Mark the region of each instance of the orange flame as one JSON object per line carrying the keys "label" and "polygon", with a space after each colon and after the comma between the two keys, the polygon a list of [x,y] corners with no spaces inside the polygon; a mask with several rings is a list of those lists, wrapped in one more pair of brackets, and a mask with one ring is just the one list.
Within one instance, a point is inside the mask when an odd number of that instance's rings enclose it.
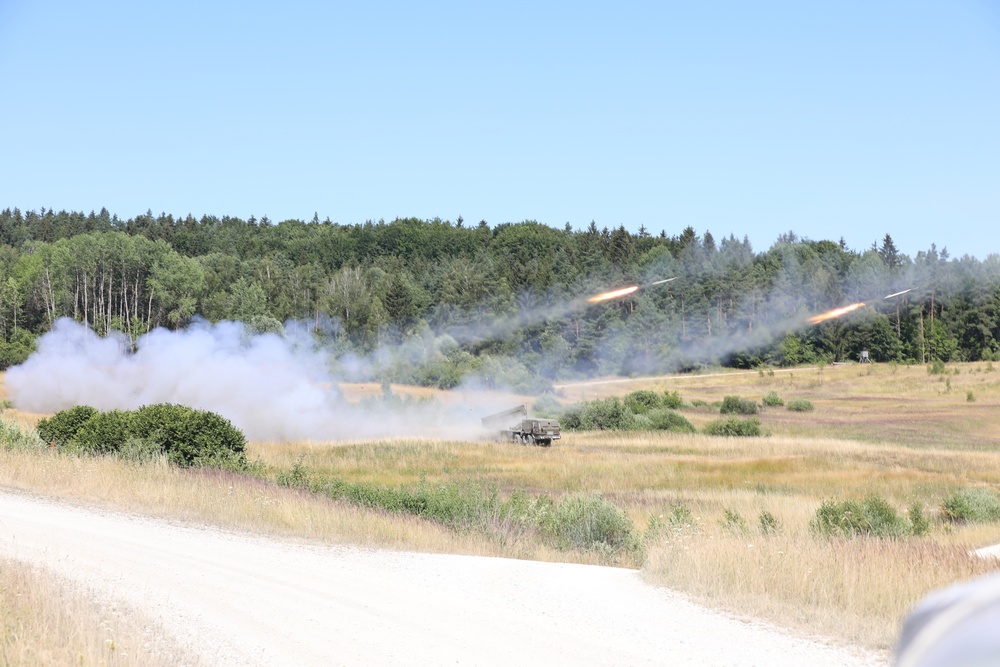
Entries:
{"label": "orange flame", "polygon": [[638,290],[640,286],[633,286],[622,288],[593,296],[587,299],[588,302],[595,303],[616,298],[630,294]]}
{"label": "orange flame", "polygon": [[850,305],[828,311],[824,313],[808,318],[808,322],[815,324],[839,317],[856,310],[866,305],[864,302],[859,302]]}

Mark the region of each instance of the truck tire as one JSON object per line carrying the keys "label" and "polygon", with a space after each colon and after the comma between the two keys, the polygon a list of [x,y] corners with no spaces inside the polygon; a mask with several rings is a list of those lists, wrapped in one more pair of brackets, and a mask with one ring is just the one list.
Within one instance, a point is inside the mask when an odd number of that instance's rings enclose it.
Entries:
{"label": "truck tire", "polygon": [[526,445],[531,446],[535,444],[535,442],[534,438],[531,434],[527,434],[524,436],[524,440]]}
{"label": "truck tire", "polygon": [[520,434],[514,434],[512,437],[513,442],[517,444],[521,444],[522,440]]}

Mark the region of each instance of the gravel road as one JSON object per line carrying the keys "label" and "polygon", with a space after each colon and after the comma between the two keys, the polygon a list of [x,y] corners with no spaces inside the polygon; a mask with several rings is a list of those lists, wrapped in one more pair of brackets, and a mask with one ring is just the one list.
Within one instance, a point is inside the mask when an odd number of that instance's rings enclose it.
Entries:
{"label": "gravel road", "polygon": [[76,506],[0,489],[0,555],[37,563],[85,583],[109,599],[120,599],[145,611],[212,665],[678,665],[843,666],[884,664],[877,655],[824,645],[760,624],[735,620],[687,601],[683,596],[644,584],[635,570],[476,557],[390,552],[284,541]]}

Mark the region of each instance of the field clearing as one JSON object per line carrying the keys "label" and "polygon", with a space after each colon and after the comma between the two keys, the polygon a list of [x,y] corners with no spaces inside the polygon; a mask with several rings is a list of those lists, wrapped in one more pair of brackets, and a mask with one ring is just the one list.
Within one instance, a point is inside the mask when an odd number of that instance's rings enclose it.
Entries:
{"label": "field clearing", "polygon": [[[997,560],[970,557],[969,550],[1000,542],[999,524],[951,524],[938,516],[942,501],[957,490],[972,488],[1000,489],[1000,374],[985,364],[951,364],[944,375],[931,375],[924,366],[856,365],[588,382],[557,386],[554,396],[563,403],[617,396],[639,389],[678,392],[687,406],[680,412],[698,427],[719,417],[717,403],[730,394],[757,400],[774,391],[784,400],[807,399],[816,407],[811,413],[770,406],[759,415],[770,438],[727,438],[657,432],[568,432],[550,448],[518,446],[506,443],[411,439],[279,443],[250,441],[247,455],[275,472],[300,468],[319,478],[393,488],[464,484],[554,498],[577,492],[599,494],[624,511],[647,539],[639,561],[649,581],[680,590],[734,614],[768,619],[800,631],[883,650],[894,645],[900,619],[914,602],[935,587],[997,569]],[[229,474],[53,456],[43,457],[5,451],[0,466],[0,484],[134,511],[310,539],[406,549],[581,562],[604,562],[599,554],[558,550],[532,540],[501,544],[482,534],[452,531],[427,520],[360,508]],[[928,537],[896,539],[827,539],[814,535],[808,526],[823,500],[861,499],[874,495],[885,499],[902,514],[916,503],[932,522]],[[445,402],[476,400],[456,392],[392,387],[395,394]],[[352,400],[380,395],[379,385],[354,385],[341,388]],[[32,425],[39,417],[7,410],[5,416]],[[483,405],[521,397],[493,395]]]}

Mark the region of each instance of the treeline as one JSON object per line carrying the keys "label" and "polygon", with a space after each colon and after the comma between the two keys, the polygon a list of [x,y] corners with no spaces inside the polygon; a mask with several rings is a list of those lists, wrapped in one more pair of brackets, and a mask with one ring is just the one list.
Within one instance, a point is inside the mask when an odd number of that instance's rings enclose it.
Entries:
{"label": "treeline", "polygon": [[[433,340],[449,371],[425,374],[424,381],[452,385],[465,369],[481,370],[484,358],[497,365],[513,359],[529,375],[547,380],[581,375],[670,371],[708,362],[745,367],[856,359],[864,348],[875,361],[991,360],[1000,348],[1000,259],[951,258],[934,246],[912,258],[898,252],[889,234],[877,245],[859,252],[831,240],[812,241],[786,233],[764,252],[755,252],[746,238],[715,238],[688,228],[674,235],[598,227],[554,229],[534,222],[465,225],[464,221],[402,219],[346,225],[322,221],[247,219],[143,214],[123,221],[109,212],[0,211],[0,366],[18,363],[30,351],[33,339],[61,317],[70,317],[103,334],[120,330],[133,340],[155,327],[180,328],[199,315],[209,321],[240,320],[259,331],[278,330],[289,320],[305,321],[339,354],[367,355],[418,338]],[[583,307],[584,297],[624,285],[644,284],[671,277],[678,278],[613,301]],[[857,301],[872,301],[852,314],[816,325],[806,324],[805,317]],[[883,301],[882,296],[912,287],[906,294]]]}

